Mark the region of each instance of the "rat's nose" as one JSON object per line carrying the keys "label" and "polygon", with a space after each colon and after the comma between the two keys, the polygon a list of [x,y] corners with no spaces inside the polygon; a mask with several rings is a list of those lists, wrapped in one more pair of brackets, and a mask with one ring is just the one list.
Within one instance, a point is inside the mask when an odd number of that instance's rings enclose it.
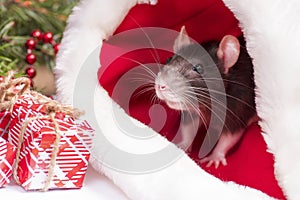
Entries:
{"label": "rat's nose", "polygon": [[159,89],[162,91],[166,90],[167,87],[164,85],[159,85]]}

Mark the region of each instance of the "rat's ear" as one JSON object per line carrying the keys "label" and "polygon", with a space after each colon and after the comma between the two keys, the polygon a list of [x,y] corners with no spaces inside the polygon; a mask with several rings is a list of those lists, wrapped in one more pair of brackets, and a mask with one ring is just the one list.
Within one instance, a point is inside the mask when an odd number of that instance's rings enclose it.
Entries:
{"label": "rat's ear", "polygon": [[178,50],[182,48],[182,47],[190,44],[191,42],[187,33],[185,29],[185,26],[182,26],[180,33],[175,40],[173,48],[174,53],[178,52]]}
{"label": "rat's ear", "polygon": [[236,37],[229,35],[225,35],[219,45],[219,47],[217,53],[218,58],[223,61],[224,65],[224,74],[227,74],[230,68],[237,62],[240,52],[240,44],[237,38]]}

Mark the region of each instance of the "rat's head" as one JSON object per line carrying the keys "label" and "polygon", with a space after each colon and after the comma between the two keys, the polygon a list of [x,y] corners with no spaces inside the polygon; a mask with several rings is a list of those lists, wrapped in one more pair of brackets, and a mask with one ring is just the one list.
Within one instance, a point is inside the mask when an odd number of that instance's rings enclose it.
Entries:
{"label": "rat's head", "polygon": [[209,55],[200,45],[191,42],[186,32],[184,27],[182,27],[181,31],[174,44],[174,50],[175,54],[159,72],[155,81],[155,90],[158,98],[166,102],[166,103],[170,108],[178,110],[198,110],[200,105],[208,106],[207,105],[210,101],[210,88],[206,85],[207,81],[211,82],[215,79],[215,90],[217,90],[221,77],[228,75],[229,69],[235,64],[238,59],[240,50],[239,41],[233,36],[226,35],[221,42],[211,46],[209,50],[209,54],[218,66],[214,65],[211,59],[204,59]]}

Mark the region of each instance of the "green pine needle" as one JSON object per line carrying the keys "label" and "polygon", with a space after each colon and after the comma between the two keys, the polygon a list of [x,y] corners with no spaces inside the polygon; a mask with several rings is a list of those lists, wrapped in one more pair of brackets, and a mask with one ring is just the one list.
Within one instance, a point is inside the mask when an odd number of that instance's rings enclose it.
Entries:
{"label": "green pine needle", "polygon": [[[66,25],[66,21],[73,8],[78,2],[80,0],[4,0],[0,0],[0,75],[5,74],[10,69],[25,70],[23,69],[29,65],[25,61],[25,57],[27,53],[25,46],[27,39],[29,39],[32,31],[38,29],[44,32],[52,32],[56,43],[60,43],[64,29]],[[40,65],[47,65],[52,69],[55,62],[55,56],[51,45],[39,42],[36,49],[32,52],[37,55],[37,61],[34,65],[36,68]]]}

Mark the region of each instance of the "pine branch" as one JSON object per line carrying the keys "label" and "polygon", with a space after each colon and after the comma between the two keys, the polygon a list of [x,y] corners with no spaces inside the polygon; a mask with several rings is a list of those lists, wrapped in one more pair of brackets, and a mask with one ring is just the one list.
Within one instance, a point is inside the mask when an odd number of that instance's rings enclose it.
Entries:
{"label": "pine branch", "polygon": [[[7,71],[3,68],[16,67],[21,69],[29,65],[25,63],[26,49],[24,45],[27,39],[29,39],[31,32],[35,29],[39,29],[43,32],[52,32],[57,43],[61,41],[62,33],[66,24],[66,20],[73,7],[79,0],[30,0],[32,1],[24,0],[0,0],[0,76],[3,71]],[[39,44],[34,52],[37,56],[37,61],[35,66],[48,64],[51,69],[53,67],[54,57],[53,49],[49,45]]]}

